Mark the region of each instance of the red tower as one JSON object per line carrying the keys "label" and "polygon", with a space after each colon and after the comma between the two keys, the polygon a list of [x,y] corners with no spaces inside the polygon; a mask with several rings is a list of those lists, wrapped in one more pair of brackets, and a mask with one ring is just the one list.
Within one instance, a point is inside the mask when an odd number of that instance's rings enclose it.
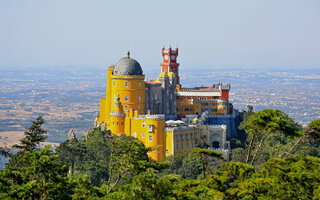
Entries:
{"label": "red tower", "polygon": [[179,85],[180,85],[179,74],[179,63],[177,63],[178,49],[178,47],[177,47],[174,49],[171,48],[171,46],[169,46],[168,50],[165,50],[164,46],[162,49],[163,62],[160,64],[161,68],[161,72],[167,72],[165,73],[173,72],[175,73],[176,79],[176,84]]}

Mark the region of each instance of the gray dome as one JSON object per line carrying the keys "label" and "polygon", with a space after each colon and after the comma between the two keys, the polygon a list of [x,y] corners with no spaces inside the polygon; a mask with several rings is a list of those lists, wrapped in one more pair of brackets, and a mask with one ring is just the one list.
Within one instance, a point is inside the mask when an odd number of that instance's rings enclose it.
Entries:
{"label": "gray dome", "polygon": [[139,63],[134,59],[130,58],[130,52],[127,52],[127,55],[129,56],[121,58],[118,63],[117,63],[113,73],[115,75],[143,75],[143,72],[141,67]]}

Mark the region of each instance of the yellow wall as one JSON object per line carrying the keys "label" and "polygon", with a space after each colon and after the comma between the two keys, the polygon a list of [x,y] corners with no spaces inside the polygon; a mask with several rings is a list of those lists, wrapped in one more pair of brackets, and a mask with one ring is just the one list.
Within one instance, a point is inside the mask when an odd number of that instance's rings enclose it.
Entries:
{"label": "yellow wall", "polygon": [[[190,114],[196,115],[195,114],[201,115],[203,112],[204,111],[211,110],[209,114],[210,115],[215,115],[228,114],[227,111],[227,106],[225,102],[223,103],[219,103],[217,102],[222,100],[211,101],[213,100],[198,100],[194,101],[193,99],[178,99],[177,102],[177,108],[178,114],[184,116]],[[202,105],[205,103],[209,103],[211,105],[206,106]],[[216,110],[217,111],[212,111],[212,110]]]}
{"label": "yellow wall", "polygon": [[[113,103],[117,100],[118,94],[124,110],[127,111],[131,109],[138,110],[139,114],[145,114],[145,88],[144,75],[127,76],[123,75],[112,75],[111,78],[111,103],[113,106]],[[126,101],[125,96],[129,96],[128,97]],[[128,86],[125,85],[127,80]],[[111,107],[111,112],[113,109],[113,107]],[[139,81],[141,85],[139,87]],[[140,102],[139,99],[139,95],[140,97]]]}
{"label": "yellow wall", "polygon": [[175,154],[174,143],[174,139],[173,135],[174,136],[173,130],[174,129],[165,131],[166,137],[166,157],[170,156]]}
{"label": "yellow wall", "polygon": [[[167,128],[166,131],[166,139],[167,147],[166,145],[167,152],[166,156],[170,156],[178,153],[185,152],[183,151],[194,149],[196,144],[196,140],[198,139],[198,131],[197,129],[191,130],[180,130]],[[186,137],[187,132],[189,137],[187,140],[187,135]],[[192,139],[192,134],[194,134],[194,136]],[[184,139],[181,138],[183,138],[184,136]],[[183,149],[182,147],[183,144]]]}
{"label": "yellow wall", "polygon": [[97,118],[98,123],[106,121],[106,98],[104,97],[105,98],[101,98],[100,101],[100,110],[99,114],[98,119]]}
{"label": "yellow wall", "polygon": [[[131,121],[131,132],[126,132],[127,135],[138,138],[138,139],[144,143],[146,147],[150,147],[154,149],[150,152],[148,154],[152,161],[158,161],[162,160],[165,156],[165,145],[166,147],[165,135],[163,129],[163,128],[165,124],[165,120],[163,119],[158,119],[160,118],[155,119],[142,117],[138,116],[140,117],[134,117]],[[149,125],[153,126],[152,127],[152,132],[149,132]],[[143,134],[144,132],[144,136],[143,138]]]}
{"label": "yellow wall", "polygon": [[113,136],[114,135],[124,134],[124,129],[125,125],[124,120],[124,115],[120,116],[111,116],[110,121],[110,123],[109,128]]}
{"label": "yellow wall", "polygon": [[107,80],[106,97],[106,115],[105,113],[106,117],[104,119],[105,123],[107,119],[109,119],[111,111],[111,105],[112,107],[111,100],[111,93],[112,89],[111,82],[111,76],[113,72],[114,68],[114,66],[110,66],[112,67],[108,67],[107,72]]}

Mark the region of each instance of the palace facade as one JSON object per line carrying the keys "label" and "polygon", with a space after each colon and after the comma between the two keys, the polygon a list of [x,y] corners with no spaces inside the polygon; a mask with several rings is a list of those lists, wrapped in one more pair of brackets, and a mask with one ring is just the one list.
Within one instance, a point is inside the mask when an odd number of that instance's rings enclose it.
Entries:
{"label": "palace facade", "polygon": [[127,56],[120,59],[116,65],[107,68],[107,83],[106,96],[100,99],[100,111],[96,122],[97,126],[102,126],[111,131],[112,136],[125,135],[137,138],[141,141],[148,147],[152,147],[153,151],[149,152],[149,156],[152,161],[159,161],[166,157],[186,150],[195,148],[200,141],[204,142],[209,146],[218,150],[225,151],[228,147],[226,140],[226,126],[222,125],[209,125],[207,118],[213,115],[227,115],[231,114],[233,110],[232,106],[229,102],[229,96],[230,84],[223,85],[221,82],[210,87],[183,88],[180,82],[179,71],[179,63],[177,63],[178,52],[178,48],[172,49],[170,46],[168,49],[162,48],[162,54],[163,60],[161,64],[161,72],[157,80],[149,81],[145,81],[145,76],[139,63],[134,59],[130,57],[130,52],[127,52]]}

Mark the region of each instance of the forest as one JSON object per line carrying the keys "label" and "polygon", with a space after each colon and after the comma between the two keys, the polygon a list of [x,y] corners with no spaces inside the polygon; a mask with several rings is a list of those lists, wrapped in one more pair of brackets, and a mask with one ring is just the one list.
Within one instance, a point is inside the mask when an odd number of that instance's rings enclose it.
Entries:
{"label": "forest", "polygon": [[163,161],[154,163],[149,161],[147,154],[150,149],[146,148],[140,141],[132,137],[122,136],[111,137],[110,131],[102,131],[99,127],[91,128],[82,138],[70,137],[56,149],[49,146],[41,148],[40,143],[46,140],[47,131],[43,128],[44,120],[42,116],[37,117],[25,132],[25,137],[16,145],[12,149],[0,148],[0,154],[10,160],[0,172],[0,199],[136,199],[226,199],[320,199],[320,118],[310,122],[307,127],[303,127],[297,123],[290,117],[280,110],[267,109],[254,113],[252,106],[248,106],[248,110],[243,112],[243,120],[239,126],[240,134],[235,138],[228,138],[231,142],[231,161],[226,161],[219,152],[207,149],[200,140],[197,148],[167,158]]}

